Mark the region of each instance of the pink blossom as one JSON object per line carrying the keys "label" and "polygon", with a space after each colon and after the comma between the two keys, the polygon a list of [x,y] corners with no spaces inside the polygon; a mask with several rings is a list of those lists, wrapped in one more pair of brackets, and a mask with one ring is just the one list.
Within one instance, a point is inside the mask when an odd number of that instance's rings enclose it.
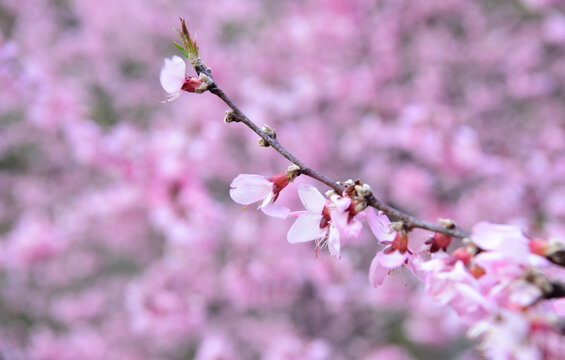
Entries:
{"label": "pink blossom", "polygon": [[379,242],[384,243],[393,241],[396,235],[395,232],[390,229],[390,221],[386,215],[382,211],[376,212],[373,208],[369,208],[366,210],[367,214],[367,220],[371,230]]}
{"label": "pink blossom", "polygon": [[291,243],[305,242],[315,240],[317,248],[327,246],[332,256],[340,257],[341,241],[340,233],[346,236],[357,236],[361,229],[361,225],[358,220],[349,218],[349,211],[351,203],[351,199],[339,196],[333,196],[329,202],[314,186],[303,184],[299,184],[298,189],[299,196],[307,212],[301,214],[291,227],[287,235],[287,239]]}
{"label": "pink blossom", "polygon": [[230,185],[230,196],[237,203],[245,205],[246,207],[255,202],[262,201],[258,208],[262,210],[267,215],[284,219],[288,216],[289,212],[288,208],[274,204],[278,197],[281,190],[285,188],[290,183],[286,173],[281,173],[270,178],[259,175],[251,174],[241,174],[236,177]]}
{"label": "pink blossom", "polygon": [[464,266],[463,262],[457,261],[452,265],[449,257],[440,257],[426,262],[419,265],[419,269],[423,272],[426,289],[426,292],[442,305],[449,304],[462,319],[466,323],[473,323],[481,319],[493,308],[493,304],[480,292],[479,283]]}
{"label": "pink blossom", "polygon": [[369,280],[372,285],[376,287],[382,284],[386,276],[390,271],[403,265],[404,265],[412,254],[408,248],[408,238],[407,234],[401,234],[397,232],[393,241],[392,242],[386,241],[382,243],[390,244],[376,254],[371,263],[369,271]]}
{"label": "pink blossom", "polygon": [[511,257],[518,258],[526,258],[530,252],[529,247],[529,239],[525,236],[520,228],[514,226],[493,224],[486,222],[480,222],[473,227],[473,232],[471,238],[473,242],[483,250],[494,251],[506,254]]}
{"label": "pink blossom", "polygon": [[161,70],[160,75],[160,81],[163,88],[170,96],[167,101],[172,101],[179,97],[183,85],[185,81],[186,73],[186,64],[183,59],[178,56],[174,55],[171,59],[165,59],[164,64]]}
{"label": "pink blossom", "polygon": [[394,269],[406,264],[412,253],[408,248],[408,238],[407,234],[393,231],[390,227],[390,219],[380,211],[378,213],[370,207],[367,211],[368,214],[367,219],[373,234],[381,244],[387,245],[385,248],[378,252],[372,261],[369,271],[369,282],[376,287],[381,285],[388,274]]}
{"label": "pink blossom", "polygon": [[468,335],[473,338],[481,338],[480,349],[491,359],[540,360],[544,358],[540,350],[529,341],[530,335],[530,324],[528,319],[524,315],[506,310],[501,310],[497,313],[493,313],[491,317],[479,322],[469,329]]}
{"label": "pink blossom", "polygon": [[202,80],[186,75],[186,64],[183,59],[175,55],[170,59],[165,59],[164,64],[160,72],[160,82],[163,88],[169,95],[169,98],[165,101],[168,102],[173,101],[179,97],[182,89],[188,92],[197,92],[200,88],[202,84]]}

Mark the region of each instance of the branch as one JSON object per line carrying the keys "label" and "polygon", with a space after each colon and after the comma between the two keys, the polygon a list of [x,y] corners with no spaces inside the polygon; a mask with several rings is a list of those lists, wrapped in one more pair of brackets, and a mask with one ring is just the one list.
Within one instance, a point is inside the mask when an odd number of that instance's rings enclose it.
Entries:
{"label": "branch", "polygon": [[[340,194],[344,193],[345,187],[337,182],[327,177],[318,171],[308,166],[285,148],[275,137],[268,134],[259,127],[242,112],[239,108],[215,82],[207,89],[212,93],[221,99],[228,107],[232,109],[235,117],[235,122],[241,122],[261,137],[264,141],[292,163],[301,168],[301,173],[314,179],[326,185]],[[389,205],[376,198],[372,193],[367,198],[367,204],[372,207],[386,214],[403,222],[407,230],[418,228],[459,238],[465,238],[470,236],[469,233],[453,228],[449,228],[433,223],[420,220]],[[204,72],[207,76],[211,77],[211,72],[204,66],[195,66],[196,73]]]}

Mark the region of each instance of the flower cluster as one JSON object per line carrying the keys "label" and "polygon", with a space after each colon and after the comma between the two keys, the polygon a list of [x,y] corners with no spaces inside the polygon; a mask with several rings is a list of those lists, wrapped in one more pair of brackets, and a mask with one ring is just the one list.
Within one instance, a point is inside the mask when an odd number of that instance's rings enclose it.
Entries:
{"label": "flower cluster", "polygon": [[291,166],[288,171],[268,178],[259,175],[245,174],[240,175],[232,181],[230,195],[234,201],[247,206],[255,202],[262,201],[258,208],[268,215],[285,219],[289,216],[297,218],[288,233],[287,238],[290,243],[297,243],[314,241],[316,245],[316,255],[319,249],[328,249],[331,255],[339,258],[341,247],[347,237],[358,237],[363,225],[355,218],[358,214],[354,201],[347,195],[332,194],[328,200],[312,185],[302,184],[298,185],[298,193],[301,201],[306,211],[291,212],[288,208],[275,204],[280,192],[299,174],[299,167]]}
{"label": "flower cluster", "polygon": [[563,281],[565,270],[550,261],[551,248],[563,249],[563,242],[555,240],[551,243],[529,237],[518,227],[482,222],[474,226],[471,237],[465,240],[466,245],[447,253],[446,249],[438,252],[437,233],[417,253],[408,249],[408,236],[403,228],[394,230],[394,224],[390,228],[389,239],[394,236],[393,240],[382,240],[387,234],[383,229],[387,224],[387,219],[377,218],[373,215],[369,217],[372,230],[380,243],[390,244],[377,254],[372,263],[369,275],[370,280],[375,286],[382,285],[387,271],[404,265],[425,284],[426,292],[441,304],[450,306],[469,329],[468,335],[479,340],[479,347],[490,359],[535,359],[558,358],[560,352],[547,347],[543,340],[560,336],[563,299],[558,299],[565,295]]}
{"label": "flower cluster", "polygon": [[[479,340],[481,350],[491,359],[545,359],[548,354],[555,356],[555,350],[547,350],[540,340],[552,336],[559,336],[559,317],[564,315],[564,301],[559,298],[565,295],[565,286],[561,281],[565,270],[550,261],[553,253],[563,251],[565,244],[560,242],[551,243],[526,236],[519,227],[498,225],[482,222],[474,226],[472,235],[464,241],[464,245],[448,253],[452,237],[442,233],[436,233],[419,247],[410,242],[410,232],[402,222],[391,223],[387,216],[371,208],[362,212],[379,244],[385,245],[372,260],[369,272],[369,282],[376,287],[381,286],[393,270],[405,267],[424,283],[426,292],[441,305],[450,306],[468,328],[468,335]],[[319,248],[328,248],[331,255],[339,258],[344,240],[349,237],[357,237],[362,229],[353,195],[345,193],[341,195],[330,192],[329,198],[325,198],[313,185],[298,184],[298,195],[307,211],[287,212],[265,210],[273,206],[281,190],[288,185],[288,178],[280,174],[268,179],[257,175],[239,175],[232,183],[231,197],[239,203],[263,201],[259,208],[268,215],[285,218],[290,215],[298,217],[288,231],[287,238],[290,243],[315,242],[317,255]],[[439,222],[449,228],[454,227],[454,222],[440,218]]]}

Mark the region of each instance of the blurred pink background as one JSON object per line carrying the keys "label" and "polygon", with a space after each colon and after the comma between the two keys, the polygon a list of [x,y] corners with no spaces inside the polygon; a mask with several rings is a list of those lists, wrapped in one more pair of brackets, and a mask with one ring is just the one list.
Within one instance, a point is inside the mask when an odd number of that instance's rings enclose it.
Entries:
{"label": "blurred pink background", "polygon": [[[201,55],[221,86],[254,121],[276,127],[279,140],[304,161],[336,180],[364,179],[381,199],[429,221],[448,216],[466,229],[481,220],[524,226],[534,235],[564,236],[565,208],[565,4],[559,0],[410,1],[406,0],[226,1],[1,0],[0,13],[0,356],[5,359],[372,359],[478,359],[451,310],[437,307],[406,272],[398,271],[377,290],[367,283],[368,266],[378,247],[367,231],[346,246],[339,261],[323,252],[315,259],[313,244],[289,245],[285,236],[292,222],[268,218],[251,207],[245,211],[229,198],[229,182],[240,173],[274,175],[290,165],[273,151],[256,146],[256,136],[240,125],[222,123],[226,106],[210,94],[185,94],[169,105],[157,78],[164,59],[178,53],[172,45],[179,16],[184,17],[192,31],[197,30]],[[301,208],[292,184],[278,200],[294,209]]]}

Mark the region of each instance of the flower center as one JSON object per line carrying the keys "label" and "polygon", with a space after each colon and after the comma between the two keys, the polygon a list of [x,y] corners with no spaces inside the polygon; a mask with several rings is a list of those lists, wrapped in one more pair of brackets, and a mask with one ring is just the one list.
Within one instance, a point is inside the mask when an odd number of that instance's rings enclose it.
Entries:
{"label": "flower center", "polygon": [[319,225],[320,229],[322,229],[328,226],[331,219],[328,207],[326,206],[324,206],[322,212],[322,218]]}

